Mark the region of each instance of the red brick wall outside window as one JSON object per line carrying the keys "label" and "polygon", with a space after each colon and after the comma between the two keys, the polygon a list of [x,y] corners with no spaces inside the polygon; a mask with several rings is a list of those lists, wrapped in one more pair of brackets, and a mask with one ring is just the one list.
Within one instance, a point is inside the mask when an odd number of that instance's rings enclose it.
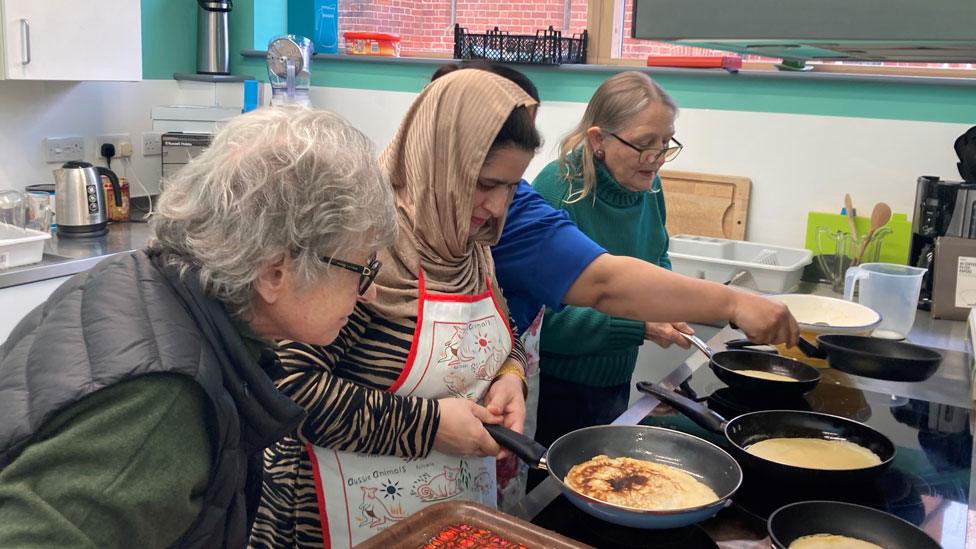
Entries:
{"label": "red brick wall outside window", "polygon": [[[391,33],[401,36],[401,49],[406,52],[422,55],[426,53],[449,54],[453,51],[453,31],[450,0],[339,0],[340,47],[345,47],[340,38],[343,31],[359,31]],[[564,0],[457,0],[456,21],[470,32],[482,32],[495,27],[513,34],[534,34],[551,26],[567,35],[581,33],[586,26],[587,0],[571,0],[569,29],[563,29]],[[738,55],[734,53],[629,38],[631,33],[633,0],[625,0],[622,59],[645,59],[649,55],[678,55],[683,56]],[[973,65],[955,64],[867,63],[871,65],[898,67],[975,68]],[[747,61],[779,61],[773,59],[756,56],[744,56]]]}
{"label": "red brick wall outside window", "polygon": [[[401,36],[401,50],[417,53],[451,53],[453,49],[453,32],[449,0],[339,0],[339,19],[340,31],[367,31],[391,33]],[[471,32],[482,32],[495,27],[513,34],[533,34],[550,26],[569,35],[581,33],[586,27],[587,0],[571,0],[569,29],[563,29],[564,0],[457,0],[457,23]],[[650,54],[677,55],[702,55],[715,54],[709,50],[625,38],[623,58],[645,58]],[[632,0],[626,0],[626,32],[629,37],[632,12]]]}

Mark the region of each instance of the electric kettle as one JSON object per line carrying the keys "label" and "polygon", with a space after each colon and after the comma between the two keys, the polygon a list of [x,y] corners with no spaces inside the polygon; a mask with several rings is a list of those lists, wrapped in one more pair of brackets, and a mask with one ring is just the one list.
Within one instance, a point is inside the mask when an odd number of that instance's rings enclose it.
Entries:
{"label": "electric kettle", "polygon": [[71,161],[66,163],[59,169],[53,171],[55,182],[55,211],[58,222],[58,234],[65,237],[82,236],[100,236],[107,232],[107,215],[106,200],[100,177],[105,174],[111,182],[116,205],[122,207],[121,186],[115,173],[105,167],[96,167],[89,163],[81,161]]}

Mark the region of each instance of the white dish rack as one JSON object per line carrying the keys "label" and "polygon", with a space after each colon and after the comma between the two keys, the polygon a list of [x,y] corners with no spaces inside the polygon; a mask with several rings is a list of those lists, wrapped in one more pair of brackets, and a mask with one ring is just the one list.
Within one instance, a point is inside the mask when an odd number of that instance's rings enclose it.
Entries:
{"label": "white dish rack", "polygon": [[34,230],[21,228],[7,224],[0,223],[0,270],[40,262],[43,257],[43,250],[45,241],[51,238],[50,234]]}
{"label": "white dish rack", "polygon": [[812,251],[805,249],[776,246],[767,244],[687,235],[675,235],[670,238],[669,254],[674,271],[685,275],[723,283],[728,282],[745,270],[751,275],[759,291],[769,293],[789,293],[798,286],[803,270],[812,260]]}

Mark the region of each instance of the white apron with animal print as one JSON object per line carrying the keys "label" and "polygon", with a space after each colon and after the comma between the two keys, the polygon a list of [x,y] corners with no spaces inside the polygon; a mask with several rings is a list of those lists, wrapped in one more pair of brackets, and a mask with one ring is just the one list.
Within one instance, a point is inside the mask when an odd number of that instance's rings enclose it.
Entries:
{"label": "white apron with animal print", "polygon": [[[496,503],[496,474],[494,458],[450,456],[433,450],[427,458],[412,459],[344,452],[312,446],[312,455],[325,547],[350,547],[434,503],[453,499],[474,501],[493,507]],[[434,399],[456,397],[479,401],[484,397],[496,373],[512,350],[513,337],[507,320],[501,313],[489,284],[486,291],[477,295],[449,295],[427,294],[422,272],[419,278],[419,299],[417,325],[403,372],[389,391],[400,395]]]}

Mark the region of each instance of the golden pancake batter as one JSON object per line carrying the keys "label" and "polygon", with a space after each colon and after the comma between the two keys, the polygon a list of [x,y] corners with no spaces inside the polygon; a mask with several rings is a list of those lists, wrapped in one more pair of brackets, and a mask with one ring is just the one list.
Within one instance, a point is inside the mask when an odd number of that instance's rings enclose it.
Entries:
{"label": "golden pancake batter", "polygon": [[880,457],[870,450],[852,442],[841,440],[828,440],[816,438],[795,438],[770,438],[746,447],[748,453],[774,462],[797,467],[828,470],[844,470],[868,468],[882,463]]}
{"label": "golden pancake batter", "polygon": [[789,545],[788,549],[885,549],[880,546],[872,543],[855,538],[845,536],[829,534],[815,534],[798,538]]}
{"label": "golden pancake batter", "polygon": [[797,382],[797,379],[785,375],[764,371],[747,369],[745,370],[731,370],[737,373],[750,377],[769,380],[791,382]]}
{"label": "golden pancake batter", "polygon": [[573,467],[566,476],[565,482],[577,492],[602,501],[621,506],[646,510],[668,510],[692,508],[712,503],[719,499],[713,490],[687,473],[676,468],[643,460],[622,457],[612,459],[604,455],[599,455]]}

